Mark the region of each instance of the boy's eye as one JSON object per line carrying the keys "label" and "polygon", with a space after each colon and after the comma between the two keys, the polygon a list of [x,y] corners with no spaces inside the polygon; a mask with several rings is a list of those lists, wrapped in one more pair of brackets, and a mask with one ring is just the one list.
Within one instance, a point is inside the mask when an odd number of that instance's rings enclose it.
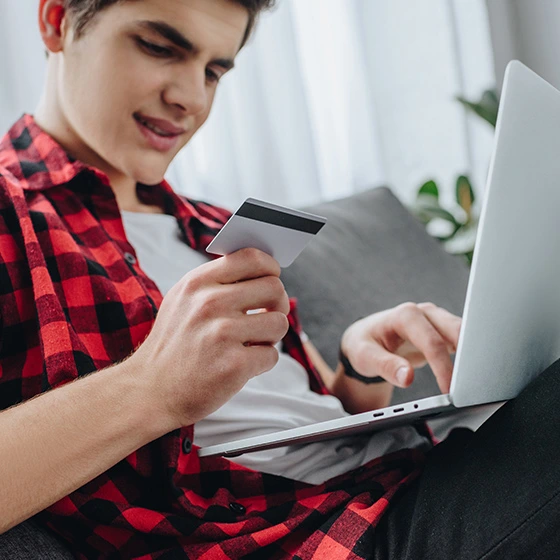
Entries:
{"label": "boy's eye", "polygon": [[149,42],[139,38],[137,40],[140,46],[146,51],[153,56],[160,57],[165,58],[163,57],[168,57],[173,55],[173,50],[169,48],[158,45],[154,43]]}
{"label": "boy's eye", "polygon": [[220,80],[220,76],[217,73],[210,69],[207,69],[206,72],[207,79],[212,82],[217,82]]}

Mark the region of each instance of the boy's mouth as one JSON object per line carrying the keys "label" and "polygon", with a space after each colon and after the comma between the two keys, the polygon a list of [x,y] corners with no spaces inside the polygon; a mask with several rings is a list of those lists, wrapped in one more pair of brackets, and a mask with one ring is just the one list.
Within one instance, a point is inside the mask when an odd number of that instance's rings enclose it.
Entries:
{"label": "boy's mouth", "polygon": [[175,126],[170,122],[165,120],[148,117],[136,112],[133,116],[141,132],[151,148],[161,152],[168,152],[171,150],[176,149],[180,141],[180,138],[187,130]]}
{"label": "boy's mouth", "polygon": [[156,119],[144,116],[135,112],[134,117],[136,121],[158,135],[166,138],[170,138],[178,136],[184,133],[184,129],[180,129],[169,122],[161,119]]}

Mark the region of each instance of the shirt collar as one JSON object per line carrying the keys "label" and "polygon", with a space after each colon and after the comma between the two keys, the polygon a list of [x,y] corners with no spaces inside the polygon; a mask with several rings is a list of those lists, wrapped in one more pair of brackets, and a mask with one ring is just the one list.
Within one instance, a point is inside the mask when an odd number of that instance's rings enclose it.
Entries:
{"label": "shirt collar", "polygon": [[[108,178],[103,172],[71,157],[51,136],[40,128],[31,115],[24,114],[0,141],[0,176],[2,168],[15,177],[25,191],[43,191],[60,185],[69,186],[72,190],[79,189],[83,181],[75,181],[69,185],[79,174],[88,173],[98,179],[85,183],[87,195],[93,198],[97,206],[101,206],[113,217],[117,217],[119,213]],[[194,200],[183,198],[176,194],[166,180],[157,185],[149,186],[137,184],[137,192],[140,200],[146,204],[159,206],[165,213],[176,216],[186,241],[190,246],[197,249],[208,244],[211,239],[229,218],[229,212]],[[118,236],[124,238],[124,231],[121,224]]]}
{"label": "shirt collar", "polygon": [[98,170],[72,158],[59,143],[39,127],[32,115],[24,114],[12,127],[0,141],[0,166],[8,170],[20,183],[24,190],[39,191],[70,182],[80,173],[86,170],[96,175],[104,184],[109,185],[108,177]]}
{"label": "shirt collar", "polygon": [[[61,185],[67,184],[82,172],[87,172],[96,176],[100,183],[106,186],[111,186],[106,174],[96,168],[74,159],[66,152],[62,146],[47,133],[39,127],[32,115],[24,114],[11,128],[0,141],[0,168],[5,168],[18,180],[24,190],[35,191],[40,191]],[[177,196],[167,182],[163,181],[160,185],[152,186],[138,185],[138,194],[143,203],[158,205],[163,208],[170,214],[175,214],[178,203]]]}

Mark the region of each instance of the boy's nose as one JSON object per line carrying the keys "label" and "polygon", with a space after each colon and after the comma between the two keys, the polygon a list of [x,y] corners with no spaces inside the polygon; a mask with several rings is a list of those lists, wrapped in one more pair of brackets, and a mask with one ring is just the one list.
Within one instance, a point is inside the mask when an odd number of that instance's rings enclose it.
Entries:
{"label": "boy's nose", "polygon": [[206,84],[206,76],[205,71],[197,68],[193,68],[179,72],[163,93],[164,100],[167,104],[174,105],[180,108],[189,115],[197,115],[205,110],[209,101],[209,97]]}

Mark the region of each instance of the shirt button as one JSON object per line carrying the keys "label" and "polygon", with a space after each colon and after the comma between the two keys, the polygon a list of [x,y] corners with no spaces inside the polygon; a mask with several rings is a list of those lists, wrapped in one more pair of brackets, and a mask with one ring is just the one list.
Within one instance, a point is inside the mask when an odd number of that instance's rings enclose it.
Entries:
{"label": "shirt button", "polygon": [[229,504],[229,508],[234,514],[238,515],[242,515],[246,513],[246,508],[241,504],[234,502],[233,502]]}
{"label": "shirt button", "polygon": [[182,445],[182,449],[185,454],[189,454],[191,452],[192,448],[192,443],[190,439],[188,438],[184,438]]}
{"label": "shirt button", "polygon": [[124,255],[125,260],[131,265],[135,265],[137,261],[136,257],[131,253],[129,252],[125,252]]}

